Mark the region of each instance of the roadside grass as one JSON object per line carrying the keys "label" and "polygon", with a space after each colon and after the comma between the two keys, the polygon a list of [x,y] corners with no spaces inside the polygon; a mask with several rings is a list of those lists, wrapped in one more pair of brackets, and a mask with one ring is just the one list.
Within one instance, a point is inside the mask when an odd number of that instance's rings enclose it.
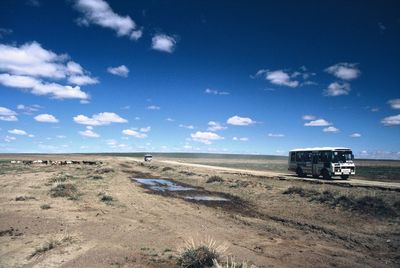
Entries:
{"label": "roadside grass", "polygon": [[307,189],[300,187],[290,187],[282,193],[284,194],[289,195],[298,195],[302,197],[306,198],[311,202],[315,202],[325,204],[333,208],[338,207],[374,216],[383,217],[395,217],[399,214],[396,212],[399,200],[392,205],[380,197],[367,195],[359,196],[359,197],[352,195],[345,195],[325,190],[321,192],[313,189]]}
{"label": "roadside grass", "polygon": [[100,174],[104,174],[116,172],[115,171],[113,168],[105,167],[104,168],[96,169],[95,173]]}
{"label": "roadside grass", "polygon": [[60,184],[56,184],[53,188],[50,189],[50,196],[55,198],[56,197],[64,197],[70,200],[78,200],[79,197],[77,188],[74,184],[68,183],[58,183]]}
{"label": "roadside grass", "polygon": [[207,183],[222,182],[224,181],[222,177],[216,175],[212,175],[214,176],[209,177],[206,182]]}

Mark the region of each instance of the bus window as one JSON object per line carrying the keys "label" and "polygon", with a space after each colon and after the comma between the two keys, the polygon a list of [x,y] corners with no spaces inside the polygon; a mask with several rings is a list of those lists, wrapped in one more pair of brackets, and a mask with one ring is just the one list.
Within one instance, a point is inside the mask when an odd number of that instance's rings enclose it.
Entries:
{"label": "bus window", "polygon": [[295,162],[295,158],[296,154],[295,152],[291,152],[290,162],[291,160],[291,162]]}
{"label": "bus window", "polygon": [[296,155],[296,160],[297,162],[301,162],[302,160],[302,154],[303,156],[302,152],[297,152]]}
{"label": "bus window", "polygon": [[303,155],[303,161],[307,162],[311,161],[311,158],[312,152],[304,152]]}

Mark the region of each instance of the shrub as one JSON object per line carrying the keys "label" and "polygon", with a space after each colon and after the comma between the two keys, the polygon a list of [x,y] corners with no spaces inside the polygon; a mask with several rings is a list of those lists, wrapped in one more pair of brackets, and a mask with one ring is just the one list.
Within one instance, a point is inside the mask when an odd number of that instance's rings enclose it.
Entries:
{"label": "shrub", "polygon": [[199,268],[212,267],[215,259],[217,262],[220,258],[222,253],[225,252],[226,248],[223,244],[218,246],[214,240],[209,239],[209,240],[205,242],[201,242],[197,244],[192,240],[188,241],[185,245],[181,250],[177,260],[177,264],[182,267],[191,268]]}
{"label": "shrub", "polygon": [[51,208],[52,207],[48,204],[44,204],[40,206],[41,209],[46,210]]}
{"label": "shrub", "polygon": [[15,201],[24,201],[33,199],[37,199],[35,197],[29,196],[19,196],[15,198]]}
{"label": "shrub", "polygon": [[214,175],[214,176],[209,177],[206,182],[207,183],[219,182],[223,182],[224,181],[222,177]]}
{"label": "shrub", "polygon": [[98,194],[100,197],[100,201],[106,203],[107,205],[111,205],[114,200],[113,197],[104,193],[100,193]]}
{"label": "shrub", "polygon": [[164,172],[168,171],[172,170],[170,171],[175,170],[173,168],[169,167],[165,167],[161,170]]}
{"label": "shrub", "polygon": [[95,175],[91,176],[91,179],[96,180],[101,180],[104,178],[102,176],[98,175]]}
{"label": "shrub", "polygon": [[78,192],[76,186],[70,183],[66,183],[64,184],[58,184],[52,188],[50,189],[50,193],[51,197],[66,197],[71,200],[77,200],[78,198]]}
{"label": "shrub", "polygon": [[248,265],[247,262],[241,261],[243,262],[235,262],[234,258],[232,256],[231,258],[227,258],[227,261],[223,264],[219,264],[217,260],[214,260],[214,264],[213,268],[257,268],[257,266],[253,265]]}

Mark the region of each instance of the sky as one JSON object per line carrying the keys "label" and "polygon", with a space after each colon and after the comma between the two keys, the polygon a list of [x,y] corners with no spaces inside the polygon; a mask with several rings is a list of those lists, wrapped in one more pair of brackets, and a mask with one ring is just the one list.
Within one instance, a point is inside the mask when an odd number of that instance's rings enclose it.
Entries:
{"label": "sky", "polygon": [[0,153],[76,153],[99,152],[194,152],[285,155],[293,148],[331,146],[349,146],[358,158],[400,159],[400,1],[141,1],[93,0],[2,0],[0,4]]}

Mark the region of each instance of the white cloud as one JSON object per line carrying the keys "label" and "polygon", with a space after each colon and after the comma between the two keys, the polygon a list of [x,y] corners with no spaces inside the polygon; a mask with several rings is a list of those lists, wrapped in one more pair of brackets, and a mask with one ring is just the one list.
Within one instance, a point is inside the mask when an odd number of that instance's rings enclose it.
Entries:
{"label": "white cloud", "polygon": [[213,121],[209,121],[208,124],[208,129],[209,131],[213,131],[213,132],[226,129],[228,127],[223,126],[221,123]]}
{"label": "white cloud", "polygon": [[117,67],[108,67],[107,70],[111,74],[123,77],[127,77],[129,73],[129,69],[124,65],[121,65]]}
{"label": "white cloud", "polygon": [[194,126],[193,125],[189,125],[179,124],[179,127],[189,129],[194,129]]}
{"label": "white cloud", "polygon": [[57,123],[59,122],[57,118],[52,115],[48,114],[42,114],[35,116],[34,119],[39,122],[52,123]]}
{"label": "white cloud", "polygon": [[143,127],[138,130],[141,132],[142,132],[146,133],[151,131],[151,126],[146,126],[148,127]]}
{"label": "white cloud", "polygon": [[124,149],[130,148],[130,146],[122,143],[120,143],[117,141],[113,139],[110,139],[106,141],[107,145],[108,145],[112,148],[117,148],[122,149],[126,148]]}
{"label": "white cloud", "polygon": [[29,115],[32,114],[32,113],[37,111],[42,108],[41,106],[36,104],[32,105],[27,105],[19,104],[18,106],[17,104],[17,109],[20,110],[24,111],[22,112]]}
{"label": "white cloud", "polygon": [[225,91],[221,91],[208,88],[204,91],[205,94],[220,95],[229,95],[230,93]]}
{"label": "white cloud", "polygon": [[324,90],[324,95],[327,96],[333,96],[348,95],[351,89],[350,84],[346,83],[345,83],[334,82],[330,84],[327,89]]}
{"label": "white cloud", "polygon": [[16,112],[4,107],[0,107],[0,120],[5,121],[18,121],[18,118],[16,117],[17,113]]}
{"label": "white cloud", "polygon": [[298,86],[299,84],[299,82],[294,80],[291,80],[290,75],[282,70],[277,70],[275,71],[268,71],[266,74],[266,79],[270,81],[270,83],[277,85],[284,86],[292,87],[293,88]]}
{"label": "white cloud", "polygon": [[56,99],[80,99],[85,100],[89,98],[89,95],[81,90],[79,86],[72,87],[70,86],[64,86],[57,83],[45,83],[35,78],[27,76],[13,75],[7,74],[3,73],[5,74],[0,74],[0,84],[8,87],[12,87],[20,89],[25,89],[29,90],[31,94],[38,95],[49,95]]}
{"label": "white cloud", "polygon": [[146,108],[149,110],[160,110],[161,108],[159,106],[153,105],[151,105]]}
{"label": "white cloud", "polygon": [[8,130],[8,133],[16,135],[27,136],[28,136],[28,133],[26,131],[18,129],[11,129],[13,130]]}
{"label": "white cloud", "polygon": [[386,126],[395,126],[400,125],[400,114],[396,115],[383,118],[381,121],[382,124]]}
{"label": "white cloud", "polygon": [[349,136],[352,138],[358,138],[362,136],[360,133],[353,133]]}
{"label": "white cloud", "polygon": [[333,126],[330,126],[325,128],[324,127],[323,132],[330,132],[335,133],[339,132],[339,128],[338,130],[337,128]]}
{"label": "white cloud", "polygon": [[400,109],[400,99],[392,99],[388,101],[389,106],[390,105],[392,109]]}
{"label": "white cloud", "polygon": [[276,138],[280,138],[286,136],[283,134],[278,134],[270,133],[269,132],[268,137]]}
{"label": "white cloud", "polygon": [[175,120],[171,118],[166,118],[166,121],[170,122],[174,122]]}
{"label": "white cloud", "polygon": [[[316,75],[315,73],[309,72],[305,66],[301,66],[297,71],[291,72],[284,70],[276,70],[272,71],[267,69],[262,69],[258,71],[254,76],[249,77],[254,78],[262,76],[271,83],[280,86],[285,86],[295,88],[300,86],[311,85],[317,85],[317,83],[309,80],[311,77]],[[274,90],[273,88],[268,90]]]}
{"label": "white cloud", "polygon": [[250,125],[255,123],[257,123],[250,118],[246,117],[241,117],[236,115],[231,117],[227,120],[228,125],[229,124],[239,126],[245,126]]}
{"label": "white cloud", "polygon": [[84,85],[96,84],[100,82],[98,80],[97,78],[93,78],[89,76],[85,75],[79,75],[77,76],[73,75],[75,76],[71,76],[68,78],[68,82],[72,84],[81,86]]}
{"label": "white cloud", "polygon": [[246,137],[233,137],[232,140],[237,141],[247,141],[250,139]]}
{"label": "white cloud", "polygon": [[[14,80],[19,86],[8,85],[4,82],[3,84],[11,87],[34,88],[34,85],[39,86],[36,84],[49,85],[49,83],[40,80],[37,78],[56,79],[67,79],[69,83],[77,85],[82,85],[98,83],[98,80],[89,76],[89,72],[85,71],[78,63],[71,61],[66,62],[69,57],[65,54],[58,55],[52,51],[44,49],[39,43],[35,42],[22,44],[20,47],[0,44],[0,70],[5,72],[9,75],[8,78]],[[3,74],[3,80],[7,78],[6,74]]]}
{"label": "white cloud", "polygon": [[138,28],[135,22],[128,16],[123,16],[119,15],[114,12],[106,1],[100,0],[77,0],[75,4],[75,8],[82,13],[83,13],[84,17],[78,19],[78,24],[87,26],[90,24],[95,24],[107,28],[114,30],[118,36],[126,36],[133,40],[138,40],[142,35],[142,30]]}
{"label": "white cloud", "polygon": [[146,138],[147,136],[147,134],[143,133],[141,133],[138,131],[131,129],[126,129],[122,131],[122,134],[129,136],[131,136],[137,138]]}
{"label": "white cloud", "polygon": [[338,78],[339,78],[343,80],[352,80],[358,78],[361,73],[357,66],[357,64],[353,63],[339,63],[325,69],[326,72],[333,75]]}
{"label": "white cloud", "polygon": [[8,136],[8,134],[4,139],[4,141],[9,142],[16,140],[16,137],[12,136]]}
{"label": "white cloud", "polygon": [[60,139],[63,139],[67,137],[64,135],[57,135],[56,137]]}
{"label": "white cloud", "polygon": [[124,123],[128,122],[127,120],[121,117],[117,114],[110,112],[102,112],[104,113],[95,114],[91,117],[88,117],[84,115],[78,115],[74,117],[73,118],[74,121],[79,124],[95,126],[106,125],[108,125],[112,123]]}
{"label": "white cloud", "polygon": [[192,140],[206,144],[211,144],[212,142],[212,141],[224,139],[224,138],[215,133],[209,132],[203,132],[197,131],[196,133],[192,133],[191,136]]}
{"label": "white cloud", "polygon": [[304,126],[316,127],[325,126],[329,126],[332,124],[324,119],[315,119],[317,120],[313,120],[304,124]]}
{"label": "white cloud", "polygon": [[86,129],[85,131],[79,131],[79,134],[84,137],[93,138],[99,138],[100,136],[99,134],[90,129]]}
{"label": "white cloud", "polygon": [[156,34],[152,39],[152,49],[164,52],[171,53],[172,53],[175,48],[177,42],[176,41],[173,37],[163,34]]}
{"label": "white cloud", "polygon": [[308,121],[315,120],[316,118],[316,116],[312,115],[304,115],[303,114],[302,119]]}

